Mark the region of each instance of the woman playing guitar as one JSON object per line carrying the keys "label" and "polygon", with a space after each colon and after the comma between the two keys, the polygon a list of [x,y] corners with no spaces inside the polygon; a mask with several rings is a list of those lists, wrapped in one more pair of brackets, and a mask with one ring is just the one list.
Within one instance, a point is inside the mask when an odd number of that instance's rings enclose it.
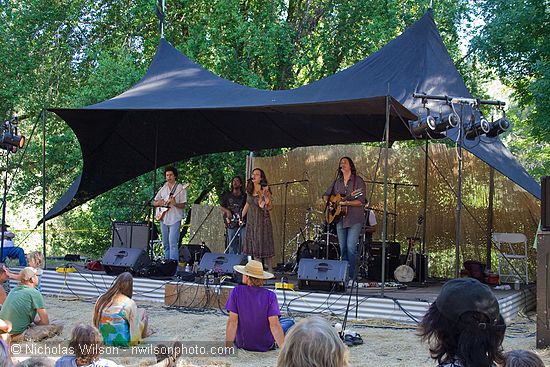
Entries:
{"label": "woman playing guitar", "polygon": [[363,207],[365,203],[364,192],[367,190],[363,179],[357,175],[355,166],[350,157],[342,157],[339,162],[338,174],[336,179],[332,185],[328,187],[323,197],[327,204],[327,211],[336,210],[338,205],[343,213],[342,217],[338,220],[336,228],[340,247],[341,259],[349,262],[349,271],[350,279],[354,279],[357,253],[357,245],[362,227],[364,222],[364,212]]}

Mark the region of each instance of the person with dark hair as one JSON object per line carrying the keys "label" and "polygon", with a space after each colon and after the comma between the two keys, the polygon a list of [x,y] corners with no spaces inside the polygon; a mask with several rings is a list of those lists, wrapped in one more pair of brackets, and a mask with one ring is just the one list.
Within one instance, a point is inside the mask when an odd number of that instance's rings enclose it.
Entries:
{"label": "person with dark hair", "polygon": [[506,328],[504,321],[500,313],[498,301],[489,287],[472,278],[462,278],[448,281],[442,288],[440,293],[423,318],[419,326],[419,335],[423,342],[429,342],[431,357],[437,361],[440,367],[491,367],[504,361],[502,346]]}
{"label": "person with dark hair", "polygon": [[186,189],[187,185],[183,185],[176,182],[178,176],[178,172],[176,168],[172,166],[168,166],[164,169],[166,182],[161,188],[156,195],[153,204],[157,208],[156,213],[156,219],[160,221],[161,226],[162,240],[164,251],[164,257],[167,259],[173,259],[179,262],[179,252],[178,245],[180,234],[181,221],[184,215],[184,210],[187,200],[187,193]]}
{"label": "person with dark hair", "polygon": [[501,367],[545,367],[544,363],[538,355],[530,351],[526,350],[515,350],[505,353],[505,359],[504,363]]}
{"label": "person with dark hair", "polygon": [[133,292],[133,278],[130,273],[124,272],[117,277],[111,286],[104,294],[100,296],[96,302],[93,315],[93,325],[98,328],[106,345],[119,346],[125,347],[139,344],[143,339],[151,334],[148,328],[148,320],[144,309],[139,309],[132,298]]}
{"label": "person with dark hair", "polygon": [[221,210],[223,214],[224,222],[226,229],[226,236],[227,238],[226,245],[230,254],[235,254],[240,253],[242,240],[244,237],[246,228],[244,224],[244,218],[240,217],[246,201],[247,194],[243,189],[242,180],[240,176],[234,176],[231,181],[231,190],[225,193],[221,202]]}
{"label": "person with dark hair", "polygon": [[272,224],[270,214],[273,204],[271,192],[268,186],[268,182],[265,174],[263,170],[259,168],[255,168],[252,172],[252,177],[247,184],[247,196],[246,203],[242,211],[242,218],[247,217],[247,230],[244,238],[243,251],[244,254],[253,256],[257,260],[266,260],[269,272],[273,272],[272,261],[275,251]]}
{"label": "person with dark hair", "polygon": [[349,270],[350,282],[354,279],[355,273],[357,253],[357,246],[364,222],[365,214],[364,210],[366,185],[363,179],[357,174],[355,166],[351,158],[347,157],[342,157],[339,162],[338,174],[336,180],[326,190],[323,197],[327,203],[329,208],[332,204],[331,198],[338,196],[343,199],[338,201],[336,205],[340,206],[343,216],[338,221],[336,226],[338,239],[340,247],[341,260],[349,262]]}

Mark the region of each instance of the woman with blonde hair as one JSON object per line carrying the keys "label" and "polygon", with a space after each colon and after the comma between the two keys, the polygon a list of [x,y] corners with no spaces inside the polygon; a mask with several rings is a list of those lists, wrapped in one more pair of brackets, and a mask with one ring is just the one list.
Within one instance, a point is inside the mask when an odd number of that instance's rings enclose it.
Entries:
{"label": "woman with blonde hair", "polygon": [[117,277],[111,287],[102,295],[98,299],[95,306],[93,317],[93,323],[99,330],[106,345],[119,346],[129,346],[139,344],[143,338],[149,336],[147,316],[144,309],[138,309],[136,303],[132,300],[133,290],[133,278],[130,273],[124,272]]}
{"label": "woman with blonde hair", "polygon": [[349,351],[342,341],[333,327],[325,320],[319,317],[315,316],[300,321],[293,326],[285,338],[285,343],[278,358],[277,367],[315,367],[319,366],[328,367],[345,367],[349,366]]}

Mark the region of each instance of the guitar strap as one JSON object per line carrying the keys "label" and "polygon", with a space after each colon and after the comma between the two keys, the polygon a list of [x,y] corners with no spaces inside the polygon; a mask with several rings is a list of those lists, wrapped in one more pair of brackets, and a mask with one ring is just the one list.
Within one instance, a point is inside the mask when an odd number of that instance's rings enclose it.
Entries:
{"label": "guitar strap", "polygon": [[173,195],[177,188],[179,184],[177,183],[175,183],[174,187],[172,189],[169,194],[170,197],[173,196]]}

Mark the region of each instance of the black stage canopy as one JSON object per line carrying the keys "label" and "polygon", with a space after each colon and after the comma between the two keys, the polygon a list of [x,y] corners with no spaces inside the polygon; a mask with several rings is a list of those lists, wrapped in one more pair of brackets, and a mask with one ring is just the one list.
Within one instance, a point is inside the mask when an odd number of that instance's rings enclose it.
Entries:
{"label": "black stage canopy", "polygon": [[[66,121],[78,138],[83,156],[83,171],[63,196],[46,215],[45,220],[53,218],[129,180],[154,169],[156,136],[158,140],[158,166],[209,153],[282,147],[341,144],[382,140],[386,116],[386,96],[390,96],[390,141],[414,139],[408,128],[408,120],[415,120],[424,110],[420,100],[412,96],[415,92],[436,95],[470,97],[468,90],[448,54],[434,22],[432,14],[429,10],[421,19],[373,55],[332,76],[293,90],[275,91],[260,90],[240,85],[217,76],[185,57],[162,38],[155,56],[144,78],[127,91],[111,99],[94,105],[76,109],[49,109]],[[499,139],[495,138],[489,143],[473,143],[465,148],[540,199],[540,187],[517,161]],[[450,130],[449,140],[457,135]]]}

